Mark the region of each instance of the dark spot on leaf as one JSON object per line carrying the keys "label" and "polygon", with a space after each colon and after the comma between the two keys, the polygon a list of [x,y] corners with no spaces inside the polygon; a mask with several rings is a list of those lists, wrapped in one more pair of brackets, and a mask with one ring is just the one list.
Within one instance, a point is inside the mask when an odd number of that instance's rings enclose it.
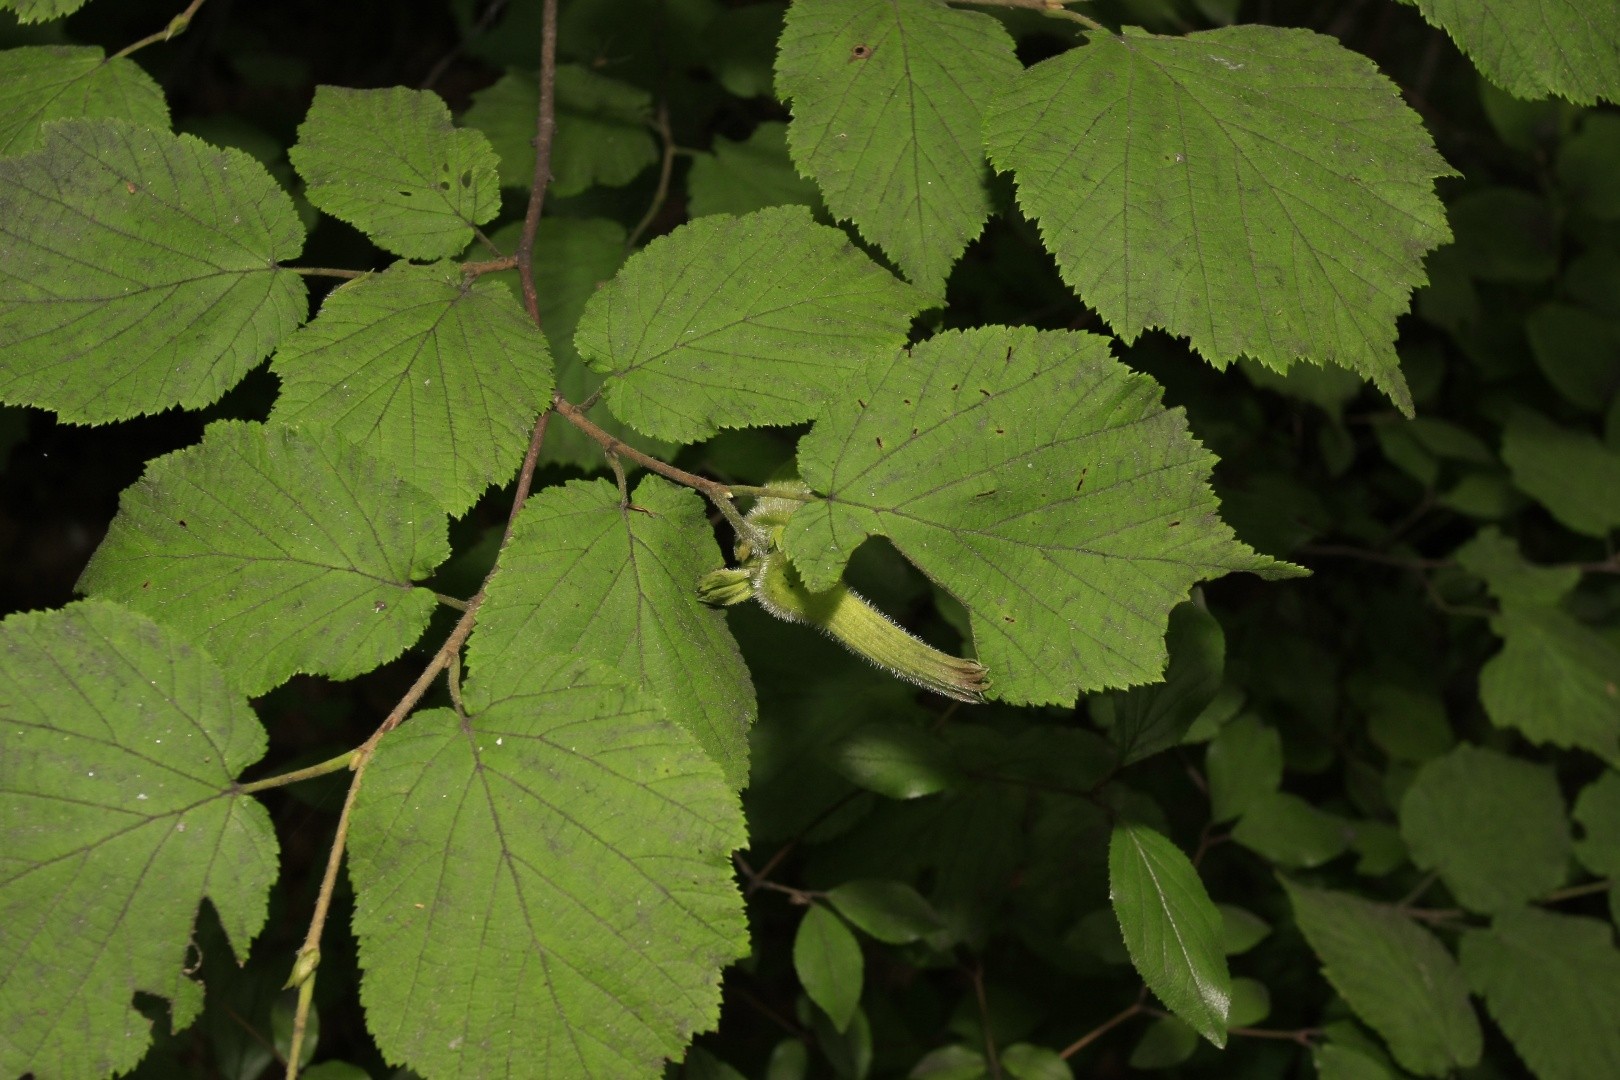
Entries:
{"label": "dark spot on leaf", "polygon": [[861,399],[857,399],[857,403],[860,408],[863,409],[867,407],[867,403]]}
{"label": "dark spot on leaf", "polygon": [[903,399],[903,403],[908,406],[912,404],[911,399]]}
{"label": "dark spot on leaf", "polygon": [[1090,468],[1083,468],[1075,489],[1077,491],[1081,490],[1087,478],[1087,474]]}
{"label": "dark spot on leaf", "polygon": [[440,191],[449,191],[450,187],[450,182],[447,180],[441,180],[437,185]]}
{"label": "dark spot on leaf", "polygon": [[1178,520],[1169,522],[1169,527],[1177,527],[1182,523]]}
{"label": "dark spot on leaf", "polygon": [[463,188],[470,188],[472,185],[472,176],[470,170],[465,170],[460,177],[460,183]]}
{"label": "dark spot on leaf", "polygon": [[379,600],[374,603],[373,608],[374,612],[381,613],[387,609],[387,605],[385,601]]}
{"label": "dark spot on leaf", "polygon": [[126,181],[125,184],[126,189],[129,194],[134,194],[137,190],[136,184],[130,181]]}
{"label": "dark spot on leaf", "polygon": [[912,436],[917,436],[919,433],[919,429],[915,427],[911,431]]}
{"label": "dark spot on leaf", "polygon": [[959,384],[951,384],[950,389],[952,391],[957,391],[959,388]]}
{"label": "dark spot on leaf", "polygon": [[1010,623],[1015,623],[1016,619],[1009,615],[1001,616],[1005,622]]}
{"label": "dark spot on leaf", "polygon": [[1013,346],[1008,346],[1004,360],[1004,362],[1010,364],[1013,353]]}
{"label": "dark spot on leaf", "polygon": [[981,498],[993,495],[998,489],[992,488],[985,491],[978,493],[973,497],[977,498]]}
{"label": "dark spot on leaf", "polygon": [[149,580],[143,582],[140,587],[144,590],[150,588],[151,583]]}
{"label": "dark spot on leaf", "polygon": [[408,198],[412,197],[412,192],[408,190],[401,190],[396,193],[400,196],[404,198]]}
{"label": "dark spot on leaf", "polygon": [[864,43],[858,43],[852,47],[850,56],[851,60],[863,61],[869,58],[874,53],[874,48]]}
{"label": "dark spot on leaf", "polygon": [[994,429],[996,434],[1000,435],[1005,434],[1005,429],[999,426]]}
{"label": "dark spot on leaf", "polygon": [[985,397],[989,397],[993,396],[991,391],[987,389],[983,388],[979,388],[979,392]]}
{"label": "dark spot on leaf", "polygon": [[178,519],[177,523],[180,527],[185,528],[189,528],[187,521],[183,519]]}
{"label": "dark spot on leaf", "polygon": [[880,450],[884,448],[884,442],[881,436],[875,437],[876,446],[880,449]]}

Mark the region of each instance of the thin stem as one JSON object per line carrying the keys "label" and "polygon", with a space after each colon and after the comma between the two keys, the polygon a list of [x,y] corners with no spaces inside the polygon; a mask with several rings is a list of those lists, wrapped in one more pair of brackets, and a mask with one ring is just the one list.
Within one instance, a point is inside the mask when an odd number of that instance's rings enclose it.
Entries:
{"label": "thin stem", "polygon": [[626,251],[633,249],[647,230],[654,222],[666,203],[670,188],[675,157],[675,145],[670,125],[667,102],[660,101],[654,126],[660,138],[663,148],[659,179],[652,201],[644,215],[626,239],[625,246]]}
{"label": "thin stem", "polygon": [[1114,1015],[1073,1042],[1059,1053],[1060,1058],[1068,1059],[1115,1028],[1145,1011],[1143,1000],[1139,1000]]}
{"label": "thin stem", "polygon": [[437,602],[443,605],[459,611],[465,612],[468,606],[467,602],[458,598],[444,594],[435,592],[434,594]]}
{"label": "thin stem", "polygon": [[988,1007],[987,996],[984,985],[982,964],[976,961],[970,974],[979,1013],[987,1063],[992,1080],[1001,1080],[1003,1075],[995,1042]]}
{"label": "thin stem", "polygon": [[357,751],[351,750],[326,761],[297,770],[237,786],[235,790],[243,795],[270,789],[329,774],[354,767]]}
{"label": "thin stem", "polygon": [[968,3],[984,6],[998,6],[1034,10],[1055,17],[1080,23],[1090,31],[1108,33],[1107,28],[1097,21],[1063,7],[1063,0],[956,0],[956,2]]}
{"label": "thin stem", "polygon": [[460,270],[465,277],[474,277],[489,273],[515,269],[518,264],[515,256],[502,256],[491,260],[466,262],[460,264]]}
{"label": "thin stem", "polygon": [[514,498],[500,547],[502,551],[510,539],[516,518],[524,506],[531,490],[533,477],[552,413],[548,407],[540,414],[532,431],[530,443],[520,470],[514,493]]}
{"label": "thin stem", "polygon": [[431,89],[448,69],[450,65],[469,43],[487,31],[504,11],[507,5],[507,0],[493,0],[474,24],[463,37],[434,64],[418,88],[424,90]]}
{"label": "thin stem", "polygon": [[589,420],[582,411],[559,394],[553,394],[553,408],[579,430],[598,443],[607,452],[628,458],[645,468],[666,478],[699,491],[717,507],[739,536],[750,537],[757,531],[745,521],[733,502],[731,487],[670,465],[641,451],[610,434]]}
{"label": "thin stem", "polygon": [[295,972],[309,957],[309,970],[299,984],[299,996],[287,1057],[286,1080],[297,1080],[302,1047],[319,960],[319,944],[327,917],[346,846],[346,840],[354,804],[365,769],[371,758],[371,742],[356,753],[355,772],[344,802],[308,932],[295,962]]}
{"label": "thin stem", "polygon": [[1613,886],[1613,882],[1607,879],[1597,881],[1556,890],[1540,898],[1538,902],[1544,904],[1550,904],[1609,891]]}
{"label": "thin stem", "polygon": [[558,0],[543,0],[541,54],[539,81],[539,106],[536,126],[534,171],[521,239],[515,253],[525,308],[536,325],[540,325],[537,293],[533,272],[533,252],[540,219],[551,174],[551,159],[556,126],[555,115],[556,50]]}
{"label": "thin stem", "polygon": [[1418,571],[1449,568],[1457,565],[1453,559],[1432,559],[1394,555],[1350,545],[1326,544],[1310,544],[1298,549],[1301,554],[1345,558]]}
{"label": "thin stem", "polygon": [[113,59],[126,57],[149,45],[169,40],[186,30],[193,17],[205,0],[193,0],[190,4],[167,24],[164,29],[141,39],[114,54]]}
{"label": "thin stem", "polygon": [[1430,871],[1394,906],[1403,911],[1417,902],[1438,879],[1438,872]]}
{"label": "thin stem", "polygon": [[373,271],[351,270],[347,269],[285,266],[280,268],[292,271],[304,276],[317,277],[328,277],[352,280],[369,275]]}
{"label": "thin stem", "polygon": [[[1312,1040],[1323,1035],[1323,1029],[1311,1027],[1296,1029],[1271,1029],[1247,1027],[1234,1027],[1226,1029],[1228,1034],[1234,1036],[1287,1041],[1295,1042],[1308,1049],[1314,1047]],[[1164,1010],[1145,1006],[1141,1011],[1145,1014],[1159,1018],[1165,1018],[1173,1015]]]}

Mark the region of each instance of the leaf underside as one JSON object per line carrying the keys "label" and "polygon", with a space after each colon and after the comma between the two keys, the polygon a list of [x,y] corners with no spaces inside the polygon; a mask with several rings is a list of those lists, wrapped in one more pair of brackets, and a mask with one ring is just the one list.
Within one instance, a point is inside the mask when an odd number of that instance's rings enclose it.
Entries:
{"label": "leaf underside", "polygon": [[998,20],[984,14],[953,9],[938,0],[798,0],[789,9],[777,59],[777,89],[793,104],[789,143],[796,166],[817,182],[833,215],[853,221],[865,236],[883,249],[916,285],[933,295],[942,295],[948,272],[992,212],[981,129],[984,104],[1021,71],[1010,36]]}
{"label": "leaf underside", "polygon": [[739,218],[715,215],[694,221],[654,241],[630,259],[611,283],[599,290],[585,307],[574,345],[593,368],[606,375],[606,401],[616,416],[649,436],[679,442],[696,441],[726,427],[795,423],[809,418],[861,370],[903,344],[913,316],[929,302],[924,294],[893,277],[855,248],[840,230],[816,224],[805,206],[765,209]]}
{"label": "leaf underside", "polygon": [[123,493],[119,513],[79,581],[80,591],[125,603],[202,644],[225,668],[232,683],[250,695],[265,692],[299,671],[350,678],[393,658],[420,635],[436,602],[432,592],[411,585],[449,555],[445,518],[429,498],[334,436],[227,420],[210,426],[199,445],[150,461],[142,479]]}
{"label": "leaf underside", "polygon": [[300,252],[304,234],[290,199],[256,160],[237,150],[214,148],[197,139],[104,119],[48,124],[40,150],[0,161],[0,368],[0,400],[51,409],[69,422],[104,423],[174,407],[199,408],[217,400],[306,317],[306,291],[299,276],[278,266]]}
{"label": "leaf underside", "polygon": [[436,1078],[652,1078],[662,1075],[662,1063],[718,1018],[720,968],[747,951],[747,934],[728,856],[746,838],[739,804],[714,763],[646,697],[600,667],[542,654],[490,664],[466,686],[467,721],[444,709],[421,714],[381,744],[356,799],[350,854],[367,1021],[384,1055]]}
{"label": "leaf underside", "polygon": [[618,489],[610,481],[578,481],[541,491],[526,504],[487,591],[468,650],[468,666],[476,675],[487,664],[534,655],[577,655],[597,659],[626,674],[662,701],[669,719],[686,729],[739,790],[748,780],[748,731],[756,715],[753,686],[723,613],[697,600],[697,578],[724,564],[698,495],[656,477],[645,477],[634,491],[630,508],[621,507]]}
{"label": "leaf underside", "polygon": [[1369,378],[1408,414],[1413,406],[1393,347],[1397,317],[1407,310],[1411,290],[1424,282],[1423,256],[1450,236],[1432,180],[1449,172],[1418,118],[1370,60],[1310,31],[1236,25],[1169,39],[1134,32],[1100,39],[1031,67],[990,106],[985,129],[992,162],[1017,177],[1019,204],[1037,222],[1066,282],[1128,342],[1152,326],[1187,337],[1200,353],[1220,367],[1246,355],[1279,372],[1299,361],[1344,366]]}
{"label": "leaf underside", "polygon": [[271,420],[335,433],[363,448],[436,499],[446,512],[457,515],[472,505],[488,485],[506,482],[517,469],[535,417],[549,402],[553,382],[546,340],[501,283],[464,281],[453,265],[421,267],[398,263],[385,272],[347,284],[327,297],[317,318],[282,344],[271,364],[283,384]]}
{"label": "leaf underside", "polygon": [[1196,582],[1232,571],[1291,572],[1239,543],[1221,519],[1207,481],[1215,459],[1188,434],[1182,412],[1161,407],[1159,385],[1112,359],[1105,340],[1097,335],[994,327],[939,336],[873,363],[799,444],[799,473],[824,500],[809,503],[791,518],[784,542],[810,589],[825,589],[837,580],[853,551],[870,535],[886,535],[907,558],[968,606],[978,658],[990,669],[992,696],[1014,703],[1070,703],[1083,691],[1158,681],[1166,664],[1164,637],[1170,611]]}
{"label": "leaf underside", "polygon": [[139,614],[96,600],[50,612],[13,615],[0,624],[0,722],[6,742],[0,757],[0,814],[6,838],[0,846],[0,1040],[0,1074],[48,1077],[104,1076],[132,1069],[148,1049],[151,1022],[134,1007],[137,992],[169,998],[174,1028],[185,1027],[202,1008],[202,989],[183,972],[200,901],[209,898],[240,960],[264,923],[279,852],[269,816],[257,801],[231,790],[238,773],[264,753],[267,737],[242,695],[229,691],[219,669],[205,655]]}

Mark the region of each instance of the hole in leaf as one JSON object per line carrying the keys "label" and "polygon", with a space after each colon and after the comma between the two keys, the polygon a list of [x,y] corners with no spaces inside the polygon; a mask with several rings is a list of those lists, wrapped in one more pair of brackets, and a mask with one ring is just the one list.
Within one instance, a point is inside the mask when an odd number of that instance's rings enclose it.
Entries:
{"label": "hole in leaf", "polygon": [[461,186],[465,189],[472,187],[472,178],[470,170],[466,170],[461,174],[460,179]]}
{"label": "hole in leaf", "polygon": [[873,47],[863,43],[858,43],[851,48],[851,60],[863,61],[867,59],[872,55],[874,51]]}

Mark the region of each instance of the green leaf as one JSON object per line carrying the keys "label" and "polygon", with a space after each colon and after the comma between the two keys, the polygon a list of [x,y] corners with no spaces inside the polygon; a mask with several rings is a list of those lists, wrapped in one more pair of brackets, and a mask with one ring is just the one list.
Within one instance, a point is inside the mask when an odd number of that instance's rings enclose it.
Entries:
{"label": "green leaf", "polygon": [[[1620,178],[1616,174],[1616,167],[1620,162],[1620,117],[1593,110],[1582,115],[1580,129],[1559,146],[1556,170],[1560,184],[1573,206],[1585,215],[1602,220],[1620,220]],[[1612,356],[1592,359],[1612,369],[1615,362]]]}
{"label": "green leaf", "polygon": [[1270,1014],[1271,999],[1269,991],[1263,983],[1251,978],[1235,978],[1232,983],[1232,994],[1229,1024],[1232,1028],[1253,1026]]}
{"label": "green leaf", "polygon": [[854,221],[863,235],[883,249],[915,284],[932,295],[943,295],[946,276],[969,242],[979,234],[992,209],[981,132],[984,106],[1021,71],[1012,39],[1000,22],[988,15],[954,9],[937,0],[796,0],[789,9],[777,56],[777,89],[793,105],[789,141],[795,165],[818,183],[834,216]]}
{"label": "green leaf", "polygon": [[1565,807],[1552,770],[1481,747],[1464,744],[1423,766],[1409,784],[1400,806],[1400,830],[1416,866],[1437,871],[1458,902],[1470,910],[1489,913],[1517,907],[1562,885],[1572,852]]}
{"label": "green leaf", "polygon": [[100,47],[34,46],[0,50],[0,155],[16,155],[36,149],[41,144],[43,124],[54,120],[104,117],[128,121],[138,126],[168,131],[170,123],[168,108],[160,87],[136,62],[122,57],[107,58]]}
{"label": "green leaf", "polygon": [[49,408],[71,423],[100,423],[156,412],[175,405],[196,409],[211,403],[265,357],[306,315],[306,291],[298,275],[279,266],[300,252],[304,233],[290,200],[259,163],[240,151],[214,149],[199,140],[106,120],[56,122],[46,129],[42,149],[0,164],[0,400]]}
{"label": "green leaf", "polygon": [[810,905],[795,935],[793,950],[794,968],[807,994],[827,1015],[837,1031],[844,1032],[849,1026],[859,1004],[864,976],[863,958],[858,941],[838,917],[821,905]]}
{"label": "green leaf", "polygon": [[896,800],[907,800],[937,793],[955,786],[962,778],[950,759],[948,749],[940,740],[918,727],[896,722],[864,725],[830,751],[833,766],[851,782]]}
{"label": "green leaf", "polygon": [[[1620,385],[1620,321],[1565,302],[1540,305],[1525,318],[1525,329],[1535,360],[1548,380],[1568,402],[1583,410],[1596,411],[1613,398]],[[1620,175],[1620,168],[1609,172],[1611,176]]]}
{"label": "green leaf", "polygon": [[1219,1048],[1225,1045],[1232,986],[1222,947],[1222,920],[1189,859],[1169,839],[1142,825],[1119,825],[1113,831],[1108,853],[1110,897],[1134,966],[1147,985],[1171,1011]]}
{"label": "green leaf", "polygon": [[1450,203],[1447,210],[1456,238],[1454,247],[1443,249],[1439,257],[1454,259],[1469,277],[1485,281],[1531,283],[1549,280],[1559,267],[1558,225],[1548,200],[1517,187],[1491,186],[1465,192]]}
{"label": "green leaf", "polygon": [[[573,345],[575,329],[590,297],[615,274],[626,258],[626,232],[623,225],[605,218],[547,218],[536,237],[533,269],[537,306],[556,370],[556,389],[568,400],[579,404],[592,398],[603,383],[602,376],[590,370]],[[574,465],[589,472],[606,468],[601,445],[570,424],[561,421],[550,423],[539,460]],[[610,434],[667,461],[675,453],[675,446],[637,434],[598,404],[590,418]],[[523,223],[516,222],[491,237],[502,250],[515,250]],[[522,297],[516,270],[494,274],[510,287],[515,297]]]}
{"label": "green leaf", "polygon": [[1225,640],[1221,625],[1202,607],[1188,600],[1170,610],[1166,639],[1169,661],[1162,682],[1100,696],[1090,702],[1091,715],[1108,733],[1119,750],[1121,766],[1132,763],[1176,745],[1220,689],[1224,672]]}
{"label": "green leaf", "polygon": [[1484,579],[1490,592],[1506,605],[1555,605],[1574,589],[1580,580],[1581,570],[1574,566],[1545,567],[1533,565],[1525,561],[1516,542],[1492,526],[1481,530],[1472,540],[1455,551],[1454,557],[1464,569]]}
{"label": "green leaf", "polygon": [[1256,799],[1247,807],[1231,834],[1234,840],[1281,866],[1307,868],[1319,866],[1342,854],[1349,847],[1354,829],[1348,821],[1321,809],[1295,795],[1275,791]]}
{"label": "green leaf", "polygon": [[1589,433],[1561,426],[1527,409],[1516,409],[1509,418],[1503,433],[1502,456],[1519,488],[1543,504],[1554,517],[1574,531],[1601,538],[1620,525],[1620,454]]}
{"label": "green leaf", "polygon": [[722,612],[698,602],[696,587],[699,576],[724,564],[698,495],[650,475],[635,488],[630,509],[621,507],[618,489],[609,481],[575,481],[538,492],[519,515],[497,571],[488,585],[468,651],[468,665],[475,674],[491,663],[541,655],[577,655],[605,662],[662,700],[668,719],[684,728],[721,767],[731,784],[740,789],[748,778],[747,732],[757,713],[752,684]]}
{"label": "green leaf", "polygon": [[470,720],[443,709],[419,714],[379,744],[354,805],[348,852],[368,1026],[385,1056],[431,1076],[500,1076],[525,1061],[558,1076],[615,1078],[660,1076],[661,1058],[680,1057],[691,1034],[716,1023],[721,967],[748,950],[743,914],[728,855],[746,840],[739,804],[720,772],[684,730],[664,718],[656,702],[592,663],[568,664],[565,657],[526,655],[488,664],[468,683],[463,696]]}
{"label": "green leaf", "polygon": [[931,905],[911,886],[902,882],[876,879],[847,881],[827,892],[827,900],[845,919],[877,940],[890,944],[908,944],[944,928],[945,923]]}
{"label": "green leaf", "polygon": [[282,345],[271,364],[283,384],[271,420],[332,432],[361,447],[432,496],[452,516],[466,511],[489,485],[503,483],[517,471],[536,415],[549,404],[553,384],[545,339],[504,287],[495,282],[467,281],[449,264],[425,267],[399,263],[384,272],[344,285],[327,297],[317,318]]}
{"label": "green leaf", "polygon": [[[1396,318],[1407,310],[1411,288],[1424,282],[1422,255],[1450,237],[1431,179],[1450,173],[1418,119],[1371,61],[1311,31],[1236,25],[1167,39],[1130,31],[1123,37],[1106,36],[1029,68],[988,110],[985,135],[996,167],[1016,174],[1020,205],[1038,224],[1065,280],[1128,342],[1152,326],[1189,337],[1195,349],[1220,367],[1245,354],[1280,372],[1299,360],[1345,367],[1367,376],[1409,415],[1413,406],[1393,347]],[[1116,152],[1075,153],[1073,131]]]}
{"label": "green leaf", "polygon": [[1590,104],[1601,98],[1620,102],[1620,9],[1605,3],[1568,3],[1561,0],[1415,0],[1427,21],[1445,30],[1486,76],[1519,98],[1541,98],[1553,93],[1580,104]]}
{"label": "green leaf", "polygon": [[1516,728],[1534,742],[1586,749],[1613,762],[1620,759],[1620,646],[1556,608],[1509,602],[1491,626],[1504,640],[1503,650],[1484,664],[1479,677],[1480,699],[1489,717],[1496,726]]}
{"label": "green leaf", "polygon": [[1049,1048],[1028,1043],[1015,1043],[1005,1047],[1000,1053],[1000,1064],[1005,1075],[1016,1080],[1073,1080],[1073,1072],[1064,1058]]}
{"label": "green leaf", "polygon": [[1314,1047],[1312,1056],[1319,1080],[1391,1080],[1392,1074],[1378,1062],[1354,1049],[1331,1043]]}
{"label": "green leaf", "polygon": [[276,835],[262,806],[235,788],[236,777],[266,749],[266,737],[251,709],[206,656],[140,615],[96,600],[57,611],[12,615],[0,624],[0,808],[7,840],[0,848],[0,972],[0,1073],[43,1077],[101,1076],[130,1070],[148,1049],[150,1023],[133,1004],[137,992],[169,998],[176,1028],[193,1021],[202,1003],[201,989],[183,971],[201,899],[209,898],[240,961],[264,924],[277,861]]}
{"label": "green leaf", "polygon": [[961,1045],[948,1045],[932,1051],[919,1060],[907,1075],[908,1080],[983,1080],[990,1075],[982,1053],[969,1047]]}
{"label": "green leaf", "polygon": [[421,634],[436,603],[432,592],[411,585],[449,555],[444,516],[428,498],[335,437],[227,420],[208,427],[201,444],[149,461],[143,478],[122,494],[119,513],[77,584],[83,592],[128,604],[203,645],[225,668],[231,683],[250,695],[261,694],[299,671],[349,679],[395,657]]}
{"label": "green leaf", "polygon": [[1367,732],[1372,741],[1393,760],[1420,764],[1443,754],[1453,747],[1455,740],[1443,702],[1434,690],[1419,690],[1398,683],[1368,683],[1360,696],[1362,705],[1367,713]]}
{"label": "green leaf", "polygon": [[1211,804],[1211,820],[1215,822],[1229,821],[1240,817],[1256,804],[1277,791],[1283,775],[1282,742],[1278,732],[1251,715],[1243,715],[1225,725],[1210,743],[1206,755],[1206,772]]}
{"label": "green leaf", "polygon": [[1228,956],[1246,953],[1271,933],[1270,925],[1246,909],[1226,904],[1218,904],[1217,909],[1222,917],[1222,950]]}
{"label": "green leaf", "polygon": [[0,0],[0,9],[10,9],[16,13],[18,21],[25,24],[60,18],[78,10],[88,0]]}
{"label": "green leaf", "polygon": [[[576,195],[595,185],[618,187],[628,183],[659,158],[649,123],[652,113],[652,97],[646,91],[578,65],[563,64],[556,71],[556,126],[551,163],[550,193],[560,197]],[[498,155],[501,187],[528,189],[534,178],[536,122],[539,100],[537,76],[533,72],[513,69],[486,89],[473,94],[473,104],[461,120],[467,127],[483,132]]]}
{"label": "green leaf", "polygon": [[731,1066],[699,1046],[693,1046],[688,1048],[681,1072],[681,1080],[747,1080],[744,1076]]}
{"label": "green leaf", "polygon": [[1595,781],[1584,788],[1575,803],[1573,817],[1581,826],[1584,836],[1575,844],[1575,854],[1592,873],[1620,879],[1620,773],[1609,768]]}
{"label": "green leaf", "polygon": [[1145,1029],[1128,1058],[1128,1063],[1133,1069],[1150,1070],[1166,1069],[1182,1063],[1192,1056],[1198,1046],[1198,1032],[1177,1017],[1165,1016],[1157,1019]]}
{"label": "green leaf", "polygon": [[412,259],[438,259],[456,255],[472,241],[475,227],[496,217],[500,204],[495,153],[481,133],[455,129],[445,103],[433,92],[394,87],[370,91],[320,85],[288,157],[307,185],[305,195],[319,209],[361,229],[382,249]]}
{"label": "green leaf", "polygon": [[725,9],[714,16],[703,32],[706,65],[727,92],[741,98],[773,95],[772,63],[783,26],[786,4],[767,2]]}
{"label": "green leaf", "polygon": [[1575,1080],[1620,1075],[1620,1024],[1620,953],[1613,944],[1613,927],[1601,921],[1523,908],[1497,916],[1488,930],[1466,930],[1460,948],[1462,967],[1474,987],[1485,999],[1486,1007],[1539,1080]]}
{"label": "green leaf", "polygon": [[880,534],[970,610],[977,658],[990,669],[993,696],[1014,703],[1071,703],[1079,692],[1156,681],[1164,672],[1167,615],[1195,582],[1235,570],[1290,571],[1240,544],[1218,517],[1207,479],[1214,459],[1187,435],[1182,413],[1161,407],[1158,385],[1111,358],[1105,339],[1094,335],[994,327],[948,333],[872,362],[798,446],[799,471],[821,499],[796,512],[786,528],[785,546],[811,589],[827,589],[865,537]]}
{"label": "green leaf", "polygon": [[[719,213],[740,215],[768,207],[782,205],[815,205],[820,199],[815,185],[795,172],[787,150],[787,126],[777,122],[764,122],[745,141],[737,142],[717,136],[712,154],[696,156],[688,176],[688,211],[693,218]],[[737,11],[769,10],[751,6]]]}
{"label": "green leaf", "polygon": [[738,218],[716,215],[700,219],[655,240],[628,261],[612,283],[599,290],[587,305],[574,340],[580,353],[595,370],[607,374],[606,401],[616,415],[647,435],[679,442],[696,441],[726,427],[793,423],[813,417],[822,403],[844,388],[862,369],[892,355],[904,341],[912,317],[928,302],[923,294],[890,275],[852,246],[842,231],[814,223],[804,206],[770,208]]}
{"label": "green leaf", "polygon": [[1435,937],[1390,906],[1369,902],[1353,895],[1309,888],[1284,881],[1303,935],[1322,962],[1324,976],[1355,1013],[1383,1037],[1401,1067],[1421,1075],[1440,1076],[1477,1064],[1482,1052],[1482,1034],[1461,973],[1452,956]]}

